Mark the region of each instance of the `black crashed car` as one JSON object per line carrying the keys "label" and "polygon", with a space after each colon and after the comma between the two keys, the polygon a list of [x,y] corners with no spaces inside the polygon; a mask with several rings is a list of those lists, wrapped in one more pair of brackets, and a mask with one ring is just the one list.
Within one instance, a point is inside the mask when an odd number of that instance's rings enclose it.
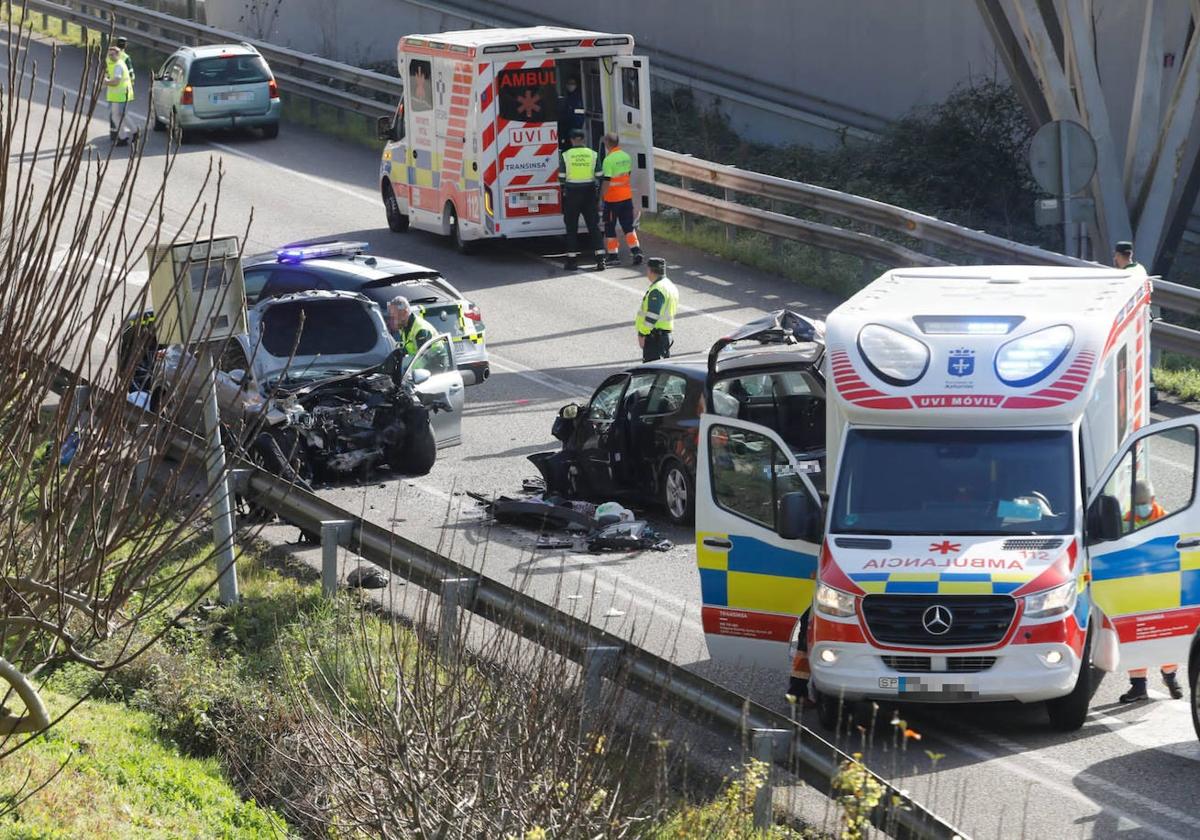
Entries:
{"label": "black crashed car", "polygon": [[583,499],[658,503],[676,525],[691,522],[695,509],[696,467],[701,415],[707,412],[766,425],[777,430],[795,453],[823,464],[825,443],[825,384],[819,368],[824,354],[823,325],[782,309],[750,323],[714,344],[707,358],[673,359],[643,364],[606,378],[585,405],[571,404],[561,407],[551,433],[562,442],[562,450],[531,455],[551,494]]}

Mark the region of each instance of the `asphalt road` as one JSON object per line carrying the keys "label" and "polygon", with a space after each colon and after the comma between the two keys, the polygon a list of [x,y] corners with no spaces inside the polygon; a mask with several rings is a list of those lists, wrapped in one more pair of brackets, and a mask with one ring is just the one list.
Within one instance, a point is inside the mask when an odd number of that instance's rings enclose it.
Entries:
{"label": "asphalt road", "polygon": [[[473,564],[495,579],[520,582],[539,595],[777,708],[782,706],[786,662],[774,673],[721,669],[709,662],[699,624],[698,585],[691,534],[651,518],[677,546],[671,551],[599,556],[534,550],[530,533],[488,525],[466,492],[517,494],[523,478],[537,474],[525,456],[558,446],[549,433],[554,414],[563,403],[584,400],[603,378],[640,360],[631,321],[646,282],[630,267],[567,274],[545,256],[558,245],[544,242],[485,247],[477,256],[460,256],[431,234],[387,232],[377,188],[378,157],[374,152],[287,124],[276,141],[230,133],[183,146],[170,176],[165,225],[178,227],[214,161],[224,170],[217,230],[241,233],[249,225],[247,251],[268,250],[289,241],[333,237],[368,241],[372,253],[433,265],[481,306],[494,373],[487,383],[468,389],[463,446],[441,452],[432,474],[415,480],[380,475],[374,484],[323,490],[323,494],[352,511]],[[1086,726],[1069,736],[1050,732],[1042,708],[1007,705],[906,708],[900,713],[922,738],[897,751],[885,724],[869,745],[851,737],[846,748],[867,750],[872,764],[977,837],[1057,837],[1186,838],[1200,836],[1200,811],[1193,792],[1200,774],[1200,746],[1193,735],[1186,702],[1170,702],[1152,677],[1153,701],[1128,708],[1115,703],[1125,680],[1111,674],[1099,690]],[[666,257],[684,303],[677,322],[677,353],[701,352],[731,327],[781,305],[820,317],[838,302],[827,294],[652,239],[646,250]],[[161,163],[166,150],[165,134],[150,134],[146,144],[147,163]],[[134,191],[132,207],[148,207],[156,184],[147,178]],[[107,146],[107,127],[99,113],[92,131],[99,148]],[[67,52],[60,78],[73,79],[79,58]],[[35,43],[31,49],[44,67],[48,47]],[[150,68],[139,68],[139,84],[147,82]],[[145,118],[144,90],[136,115]]]}

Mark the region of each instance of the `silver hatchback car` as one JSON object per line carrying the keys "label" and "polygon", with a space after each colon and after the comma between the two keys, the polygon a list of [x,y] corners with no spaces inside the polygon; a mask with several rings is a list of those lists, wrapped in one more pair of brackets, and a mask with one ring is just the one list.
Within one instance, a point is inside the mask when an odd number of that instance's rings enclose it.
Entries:
{"label": "silver hatchback car", "polygon": [[278,136],[281,106],[277,83],[267,63],[253,46],[244,43],[179,48],[163,65],[153,79],[151,95],[151,121],[155,131],[163,131],[172,120],[184,139],[195,130],[227,129],[246,127],[260,128],[267,139]]}

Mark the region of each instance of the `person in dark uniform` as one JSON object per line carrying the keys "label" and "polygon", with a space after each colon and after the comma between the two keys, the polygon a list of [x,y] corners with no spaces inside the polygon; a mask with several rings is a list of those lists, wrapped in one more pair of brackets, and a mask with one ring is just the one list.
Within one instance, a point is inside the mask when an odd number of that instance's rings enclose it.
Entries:
{"label": "person in dark uniform", "polygon": [[647,260],[647,275],[650,285],[642,299],[641,306],[635,318],[635,324],[639,345],[643,352],[643,363],[669,357],[672,343],[673,324],[678,302],[678,291],[675,285],[666,275],[666,263],[664,259],[656,257]]}
{"label": "person in dark uniform", "polygon": [[1132,242],[1126,241],[1119,241],[1114,247],[1114,252],[1113,263],[1115,267],[1126,270],[1141,267],[1139,263],[1133,258],[1133,246]]}
{"label": "person in dark uniform", "polygon": [[571,134],[576,129],[583,130],[586,115],[578,76],[571,76],[566,79],[564,96],[560,97],[558,123],[560,149],[564,150],[569,148]]}
{"label": "person in dark uniform", "polygon": [[577,269],[579,256],[578,231],[579,218],[582,216],[587,229],[589,241],[589,255],[595,260],[596,270],[604,270],[606,266],[600,235],[598,197],[597,190],[601,174],[597,152],[585,146],[585,135],[582,129],[573,129],[571,133],[571,147],[560,155],[559,178],[566,235],[567,250],[565,268],[569,270]]}

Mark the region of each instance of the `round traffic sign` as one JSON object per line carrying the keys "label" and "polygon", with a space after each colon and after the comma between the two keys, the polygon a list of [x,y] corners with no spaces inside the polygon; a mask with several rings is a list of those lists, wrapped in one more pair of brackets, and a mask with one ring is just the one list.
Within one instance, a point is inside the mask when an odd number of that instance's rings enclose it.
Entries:
{"label": "round traffic sign", "polygon": [[1084,189],[1095,173],[1097,162],[1095,142],[1085,127],[1071,120],[1056,120],[1041,126],[1032,139],[1029,150],[1029,165],[1034,179],[1045,192],[1056,195],[1071,195]]}

